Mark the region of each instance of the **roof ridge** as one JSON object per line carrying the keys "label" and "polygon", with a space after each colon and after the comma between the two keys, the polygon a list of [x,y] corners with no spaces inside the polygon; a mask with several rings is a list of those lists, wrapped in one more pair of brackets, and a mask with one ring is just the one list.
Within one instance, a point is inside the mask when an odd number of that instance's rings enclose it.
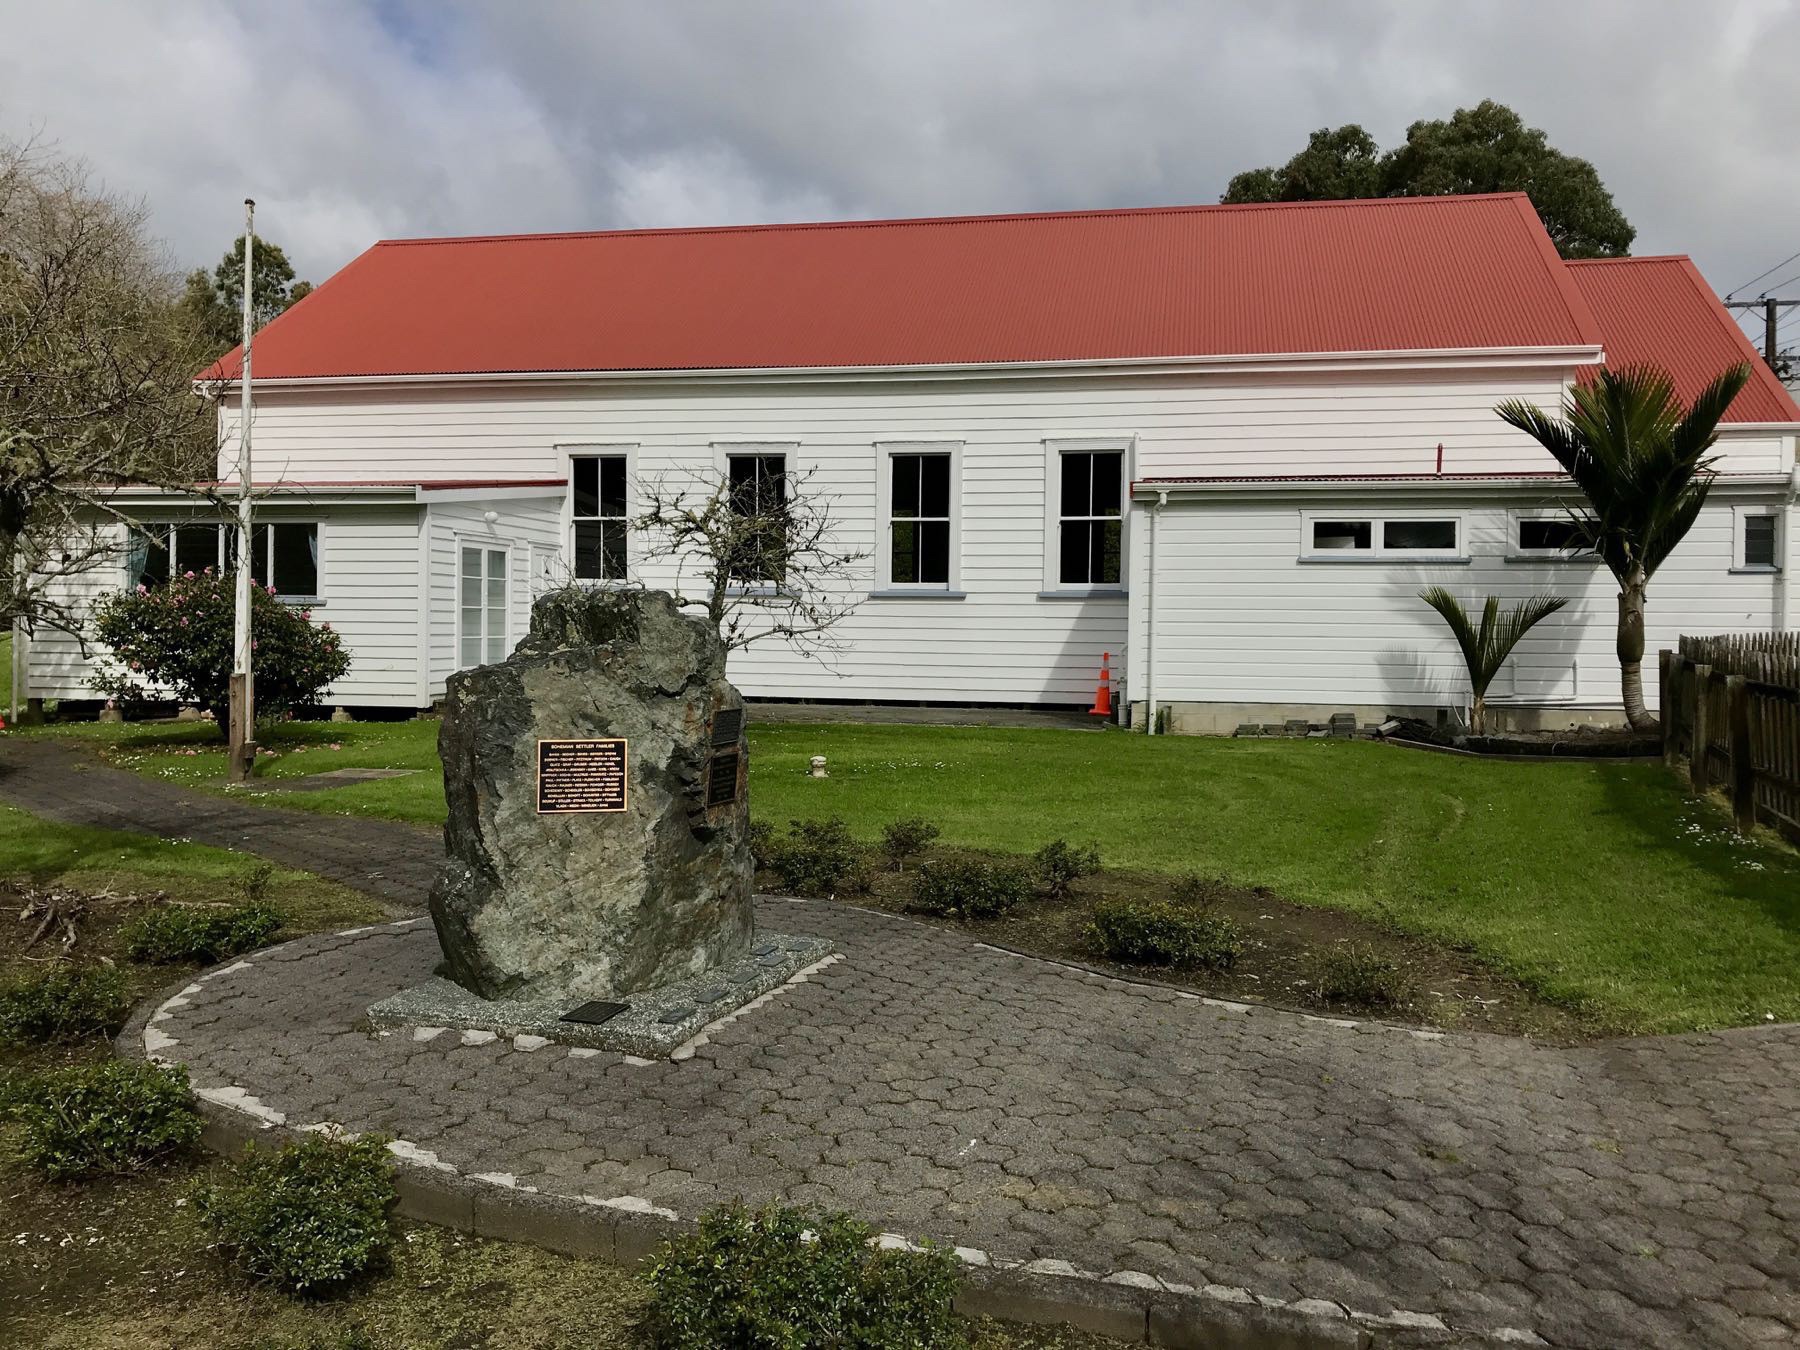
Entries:
{"label": "roof ridge", "polygon": [[1624,255],[1563,260],[1567,267],[1652,263],[1678,263],[1691,260],[1691,255],[1683,253],[1670,253],[1651,255]]}
{"label": "roof ridge", "polygon": [[1240,212],[1437,205],[1529,198],[1525,192],[1496,192],[1278,202],[1178,204],[1055,211],[780,222],[734,225],[682,226],[413,237],[377,240],[370,248],[382,248],[475,243],[540,242],[608,238],[892,228],[919,226]]}

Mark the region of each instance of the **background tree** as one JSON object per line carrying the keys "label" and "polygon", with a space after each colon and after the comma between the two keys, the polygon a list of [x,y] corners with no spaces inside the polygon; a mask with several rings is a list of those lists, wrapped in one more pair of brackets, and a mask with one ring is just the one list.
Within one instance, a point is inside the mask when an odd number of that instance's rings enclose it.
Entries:
{"label": "background tree", "polygon": [[691,488],[671,487],[664,478],[641,482],[637,488],[646,508],[632,523],[633,537],[645,542],[635,562],[674,561],[676,574],[671,590],[679,606],[703,608],[730,650],[775,637],[810,655],[837,648],[832,629],[852,612],[863,587],[851,584],[867,553],[838,548],[828,503],[811,489],[811,471],[752,481],[731,481],[728,474],[699,475]]}
{"label": "background tree", "polygon": [[1354,124],[1315,131],[1302,151],[1280,166],[1247,171],[1232,178],[1222,199],[1226,203],[1370,198],[1523,191],[1530,199],[1562,256],[1572,258],[1624,255],[1636,235],[1591,163],[1553,148],[1542,130],[1527,127],[1518,114],[1505,105],[1487,99],[1473,108],[1459,109],[1447,120],[1420,120],[1409,126],[1404,144],[1382,154],[1364,128]]}
{"label": "background tree", "polygon": [[1593,382],[1576,386],[1566,399],[1559,419],[1524,401],[1510,400],[1495,409],[1501,418],[1538,439],[1574,481],[1589,505],[1569,508],[1571,519],[1620,584],[1617,652],[1621,664],[1623,707],[1632,728],[1648,730],[1658,725],[1645,709],[1641,677],[1648,582],[1696,520],[1709,492],[1715,460],[1705,453],[1716,443],[1718,423],[1749,377],[1750,368],[1742,363],[1722,373],[1684,409],[1668,374],[1654,367],[1634,366],[1617,372],[1602,370]]}
{"label": "background tree", "polygon": [[[240,234],[210,275],[202,268],[187,275],[181,304],[197,327],[210,338],[213,358],[233,349],[242,338],[242,318],[244,237]],[[253,309],[258,330],[313,290],[312,282],[297,279],[294,268],[280,247],[259,235],[256,246]]]}
{"label": "background tree", "polygon": [[1464,660],[1471,686],[1470,731],[1478,737],[1486,733],[1486,695],[1491,683],[1515,647],[1534,626],[1566,605],[1567,599],[1547,594],[1531,597],[1501,612],[1497,596],[1486,596],[1479,625],[1473,622],[1457,597],[1439,585],[1420,592],[1420,598],[1438,612],[1450,628]]}
{"label": "background tree", "polygon": [[78,619],[61,600],[58,582],[117,560],[122,513],[109,499],[112,486],[130,481],[172,485],[212,476],[217,457],[214,410],[193,390],[192,377],[208,357],[207,344],[179,303],[180,285],[160,246],[147,235],[145,206],[111,195],[91,181],[85,166],[41,146],[0,141],[0,627],[22,617],[29,632],[46,626],[80,635]]}

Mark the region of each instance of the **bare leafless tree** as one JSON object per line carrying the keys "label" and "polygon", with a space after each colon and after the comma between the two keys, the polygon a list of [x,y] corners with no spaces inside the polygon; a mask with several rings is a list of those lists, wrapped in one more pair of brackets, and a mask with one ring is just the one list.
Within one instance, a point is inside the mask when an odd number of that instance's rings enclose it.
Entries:
{"label": "bare leafless tree", "polygon": [[122,547],[122,512],[111,491],[125,482],[170,486],[215,474],[217,436],[215,410],[192,386],[207,354],[203,337],[178,305],[182,280],[148,230],[146,206],[108,193],[82,164],[39,144],[0,141],[0,629],[21,617],[31,631],[44,626],[80,635],[80,616],[70,608],[68,579],[116,562]]}
{"label": "bare leafless tree", "polygon": [[724,473],[692,475],[685,486],[671,486],[666,478],[639,480],[638,495],[645,508],[632,521],[633,534],[643,542],[635,554],[637,563],[673,562],[675,576],[671,590],[679,606],[703,608],[730,650],[777,638],[812,656],[839,649],[833,629],[854,610],[861,588],[853,579],[868,553],[839,547],[828,500],[812,488],[813,470],[735,483]]}

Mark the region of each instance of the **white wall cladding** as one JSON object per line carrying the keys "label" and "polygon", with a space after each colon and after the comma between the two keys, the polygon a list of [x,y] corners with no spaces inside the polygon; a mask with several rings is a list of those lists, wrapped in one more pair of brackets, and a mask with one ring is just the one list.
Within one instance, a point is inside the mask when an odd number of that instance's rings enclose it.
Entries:
{"label": "white wall cladding", "polygon": [[[342,635],[352,655],[352,670],[329,691],[331,703],[412,708],[418,705],[419,509],[413,506],[282,506],[259,509],[259,521],[319,521],[321,602],[314,609],[315,620],[330,622]],[[41,633],[29,644],[31,696],[85,700],[97,697],[86,683],[94,665],[83,658],[76,640],[64,634]],[[126,583],[122,556],[119,565],[98,569],[81,578],[82,601]],[[146,521],[204,518],[198,512],[143,508],[137,513]]]}
{"label": "white wall cladding", "polygon": [[[960,599],[868,599],[839,631],[844,649],[819,662],[770,643],[734,657],[731,676],[754,697],[1084,703],[1091,697],[1101,653],[1125,648],[1127,607],[1123,599],[1044,600],[1045,440],[1119,436],[1135,446],[1132,476],[1431,472],[1442,442],[1446,471],[1501,472],[1554,468],[1540,447],[1493,416],[1494,404],[1518,396],[1554,408],[1565,389],[1566,367],[1518,367],[1492,370],[1193,374],[913,381],[679,380],[373,385],[361,388],[264,389],[257,402],[257,459],[271,475],[312,482],[562,478],[570,450],[631,447],[635,476],[652,477],[721,462],[720,443],[789,444],[792,469],[815,470],[814,486],[829,496],[845,548],[874,551],[877,444],[905,440],[962,442]],[[455,659],[452,584],[455,560],[435,526],[430,530],[432,615],[426,695],[435,697]],[[1728,451],[1725,468],[1766,473],[1791,462],[1790,441],[1758,432]],[[1248,595],[1233,600],[1250,641],[1296,641]],[[1241,562],[1220,558],[1221,571],[1199,590],[1214,596],[1245,573]],[[531,512],[514,502],[495,501],[503,532]],[[633,567],[637,581],[668,586],[669,571]],[[1129,543],[1134,562],[1143,556],[1140,528]],[[872,585],[872,559],[854,590]]]}
{"label": "white wall cladding", "polygon": [[[1618,667],[1614,646],[1617,586],[1598,561],[1521,562],[1510,559],[1511,509],[1549,506],[1540,493],[1462,495],[1436,490],[1385,496],[1308,491],[1250,499],[1222,497],[1172,499],[1158,523],[1155,633],[1157,702],[1403,707],[1464,706],[1468,688],[1459,654],[1444,622],[1416,596],[1427,585],[1443,584],[1472,609],[1490,593],[1507,602],[1548,590],[1571,602],[1528,635],[1490,690],[1490,697],[1603,708],[1619,706]],[[1740,498],[1716,492],[1691,533],[1651,581],[1647,618],[1646,693],[1655,706],[1656,653],[1683,633],[1700,634],[1777,627],[1785,600],[1780,575],[1733,573],[1733,501],[1775,502],[1779,497]],[[1302,512],[1358,517],[1462,515],[1470,561],[1300,561]],[[1139,548],[1133,580],[1132,698],[1144,698],[1145,549]]]}
{"label": "white wall cladding", "polygon": [[[559,553],[562,502],[546,499],[498,499],[489,504],[461,502],[428,502],[426,516],[428,547],[428,681],[423,704],[442,696],[447,676],[456,669],[459,613],[457,591],[459,548],[465,544],[508,549],[509,605],[508,651],[528,632],[531,601],[542,588],[540,576],[534,573],[534,558],[540,562]],[[497,518],[490,522],[485,517],[491,511]]]}

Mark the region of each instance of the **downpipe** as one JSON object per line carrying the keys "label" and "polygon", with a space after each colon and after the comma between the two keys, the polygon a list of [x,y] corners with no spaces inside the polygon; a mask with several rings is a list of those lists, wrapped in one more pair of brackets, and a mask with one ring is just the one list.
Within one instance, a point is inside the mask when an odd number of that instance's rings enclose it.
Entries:
{"label": "downpipe", "polygon": [[1150,512],[1148,548],[1145,623],[1145,651],[1146,735],[1157,735],[1157,705],[1155,692],[1156,668],[1155,642],[1157,555],[1158,526],[1161,512],[1167,503],[1168,491],[1159,491]]}

